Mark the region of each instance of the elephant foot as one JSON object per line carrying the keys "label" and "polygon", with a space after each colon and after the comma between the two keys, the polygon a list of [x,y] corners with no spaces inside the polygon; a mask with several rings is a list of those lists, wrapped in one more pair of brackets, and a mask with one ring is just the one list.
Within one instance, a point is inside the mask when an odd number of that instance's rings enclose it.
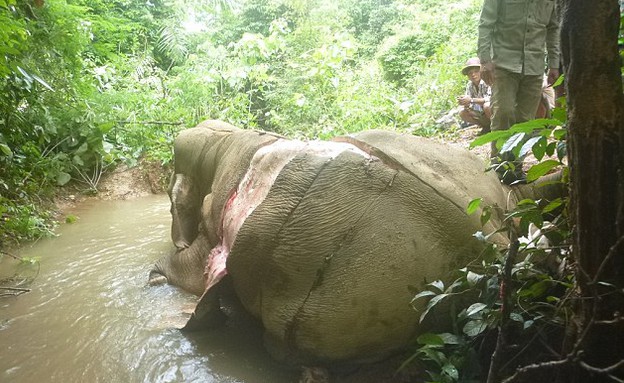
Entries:
{"label": "elephant foot", "polygon": [[148,282],[149,285],[152,286],[167,284],[169,282],[168,281],[167,277],[160,273],[156,271],[151,271],[149,275]]}

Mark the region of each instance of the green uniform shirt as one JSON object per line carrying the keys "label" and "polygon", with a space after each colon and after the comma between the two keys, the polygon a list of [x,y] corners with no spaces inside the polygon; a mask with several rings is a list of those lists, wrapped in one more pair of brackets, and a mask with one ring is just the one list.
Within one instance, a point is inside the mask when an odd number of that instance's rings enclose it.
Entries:
{"label": "green uniform shirt", "polygon": [[482,10],[479,24],[478,55],[482,64],[493,61],[496,66],[513,72],[528,75],[540,75],[544,73],[545,65],[544,59],[547,50],[549,67],[558,68],[560,51],[559,44],[559,29],[555,6],[555,0],[485,0]]}

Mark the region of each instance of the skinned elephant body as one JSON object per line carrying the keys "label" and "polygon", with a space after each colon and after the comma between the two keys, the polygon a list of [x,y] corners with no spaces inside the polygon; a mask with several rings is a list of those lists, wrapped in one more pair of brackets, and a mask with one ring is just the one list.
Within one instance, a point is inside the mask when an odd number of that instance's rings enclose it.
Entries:
{"label": "skinned elephant body", "polygon": [[[478,214],[467,215],[465,209],[471,199],[482,197],[485,204],[503,206],[515,203],[509,189],[503,186],[492,172],[485,173],[483,162],[468,151],[414,136],[385,131],[370,131],[328,142],[288,140],[268,133],[239,129],[220,122],[210,121],[182,132],[175,142],[175,172],[169,190],[172,206],[172,237],[179,251],[157,263],[150,277],[152,281],[166,281],[203,296],[191,321],[212,324],[219,313],[219,287],[224,276],[229,275],[236,295],[246,310],[261,321],[265,331],[265,345],[279,360],[315,362],[358,361],[379,359],[407,345],[414,335],[426,330],[419,323],[420,312],[410,305],[411,299],[425,284],[448,276],[449,271],[462,267],[479,256],[484,246],[472,235],[479,230],[493,232],[500,222],[495,216],[485,229],[481,226]],[[500,234],[500,243],[507,240]]]}

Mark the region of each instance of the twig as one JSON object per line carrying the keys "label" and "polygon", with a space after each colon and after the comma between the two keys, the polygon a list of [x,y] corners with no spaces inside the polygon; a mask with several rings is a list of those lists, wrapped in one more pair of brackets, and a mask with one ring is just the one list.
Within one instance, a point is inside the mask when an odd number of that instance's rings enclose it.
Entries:
{"label": "twig", "polygon": [[24,288],[10,287],[0,286],[0,290],[5,290],[10,291],[5,293],[0,293],[0,298],[2,297],[17,296],[31,291],[31,289]]}
{"label": "twig", "polygon": [[0,254],[3,254],[13,258],[20,261],[23,259],[20,256],[13,254],[3,250],[0,250]]}
{"label": "twig", "polygon": [[[592,316],[579,335],[571,351],[562,359],[529,365],[518,369],[513,375],[502,382],[509,383],[520,381],[531,380],[531,374],[538,373],[543,374],[545,370],[551,370],[558,371],[565,367],[569,364],[573,363],[592,373],[606,376],[615,382],[624,383],[624,380],[611,374],[611,373],[620,368],[624,367],[624,360],[621,360],[609,366],[602,368],[592,366],[579,359],[583,352],[582,347],[587,336],[596,324],[604,324],[611,325],[620,323],[623,319],[619,317],[612,320],[595,320],[598,316],[598,306],[595,302],[592,307]],[[593,278],[579,265],[577,265],[578,270],[577,275],[585,279],[586,285],[593,295],[590,297],[586,297],[597,303],[601,295],[598,291],[597,285],[598,279],[607,264],[624,242],[624,236],[619,238],[609,251]]]}
{"label": "twig", "polygon": [[520,244],[513,228],[510,232],[511,246],[510,244],[505,261],[500,291],[502,304],[501,311],[501,323],[499,327],[499,331],[496,346],[491,358],[490,368],[488,374],[487,383],[497,383],[501,381],[499,375],[502,371],[501,366],[505,360],[504,356],[507,345],[507,330],[509,326],[511,307],[512,273],[514,261],[518,252]]}
{"label": "twig", "polygon": [[609,250],[609,251],[603,260],[595,274],[594,277],[588,284],[593,285],[597,284],[599,278],[602,273],[603,269],[607,266],[607,263],[617,254],[621,254],[618,252],[620,248],[624,243],[624,236],[621,236],[616,242]]}
{"label": "twig", "polygon": [[12,291],[29,292],[31,291],[31,289],[25,288],[12,287],[4,286],[0,286],[0,289]]}
{"label": "twig", "polygon": [[594,367],[589,365],[585,362],[581,361],[579,363],[582,367],[591,372],[602,374],[608,374],[618,369],[619,368],[624,366],[624,360],[620,360],[620,361],[612,365],[607,367],[601,368]]}
{"label": "twig", "polygon": [[521,378],[530,378],[532,373],[540,373],[540,377],[544,370],[558,371],[572,361],[569,357],[564,359],[551,361],[528,365],[517,369],[515,373],[511,376],[503,381],[503,383],[510,383],[518,381],[522,381],[527,380]]}
{"label": "twig", "polygon": [[115,123],[123,125],[129,124],[146,125],[175,125],[173,126],[181,125],[184,123],[182,122],[178,122],[158,121],[128,121],[118,120],[120,121],[115,121]]}

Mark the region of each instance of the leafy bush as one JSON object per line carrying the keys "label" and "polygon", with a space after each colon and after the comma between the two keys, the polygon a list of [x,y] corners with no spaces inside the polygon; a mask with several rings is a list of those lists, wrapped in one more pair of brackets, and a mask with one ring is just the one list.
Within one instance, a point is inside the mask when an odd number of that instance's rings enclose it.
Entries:
{"label": "leafy bush", "polygon": [[[442,382],[454,382],[478,379],[486,374],[488,360],[478,369],[473,369],[480,350],[485,355],[491,355],[494,349],[492,338],[504,330],[506,336],[512,334],[518,345],[516,354],[501,367],[510,372],[527,356],[523,352],[531,350],[531,361],[539,360],[540,353],[550,353],[549,344],[559,342],[569,315],[569,307],[564,304],[566,296],[574,287],[574,273],[564,266],[569,251],[570,231],[565,213],[566,198],[561,197],[548,201],[522,199],[512,211],[502,211],[498,206],[481,206],[482,201],[479,197],[468,204],[466,213],[471,214],[481,211],[481,222],[485,225],[493,214],[503,214],[505,226],[493,233],[475,232],[475,237],[486,244],[483,257],[458,271],[458,277],[447,286],[441,280],[428,284],[428,288],[415,296],[412,302],[420,304],[422,299],[428,300],[421,315],[421,322],[437,307],[449,304],[454,333],[426,334],[417,339],[420,346],[406,364],[418,358],[427,362],[431,377]],[[527,171],[527,180],[531,182],[558,167],[564,178],[556,182],[565,182],[567,171],[565,164],[565,131],[561,120],[533,120],[513,126],[510,130],[490,133],[475,140],[471,145],[480,145],[497,140],[502,153],[509,152],[520,158],[531,151],[539,161]],[[489,237],[501,231],[507,232],[511,240],[510,247],[503,247],[491,241]]]}

